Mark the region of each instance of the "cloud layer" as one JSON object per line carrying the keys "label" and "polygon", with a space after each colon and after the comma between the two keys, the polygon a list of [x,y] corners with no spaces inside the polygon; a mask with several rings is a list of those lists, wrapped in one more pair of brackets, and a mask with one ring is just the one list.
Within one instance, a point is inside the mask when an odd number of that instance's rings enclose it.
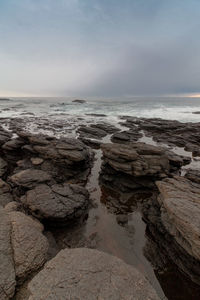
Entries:
{"label": "cloud layer", "polygon": [[200,27],[200,2],[196,0],[175,0],[171,1],[157,0],[57,0],[1,0],[0,5],[0,93],[40,95],[65,96],[71,95],[100,96],[151,95],[188,93],[200,91],[200,61],[199,57],[200,49],[199,31]]}

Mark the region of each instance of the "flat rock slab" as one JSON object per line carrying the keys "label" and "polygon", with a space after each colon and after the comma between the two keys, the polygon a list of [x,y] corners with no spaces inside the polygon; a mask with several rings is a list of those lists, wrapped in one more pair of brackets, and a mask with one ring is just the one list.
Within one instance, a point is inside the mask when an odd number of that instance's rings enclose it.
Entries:
{"label": "flat rock slab", "polygon": [[51,176],[47,173],[45,171],[34,169],[29,169],[18,172],[10,177],[10,181],[16,185],[17,186],[21,186],[27,188],[33,188],[38,184],[47,182],[51,180]]}
{"label": "flat rock slab", "polygon": [[175,239],[179,245],[186,250],[186,252],[195,258],[200,260],[200,185],[193,182],[187,179],[182,177],[177,176],[173,178],[168,178],[162,181],[156,182],[156,184],[160,192],[160,195],[158,199],[161,206],[161,218],[162,222],[166,229]]}
{"label": "flat rock slab", "polygon": [[43,184],[38,186],[34,189],[27,192],[25,196],[21,197],[21,201],[28,209],[34,216],[40,219],[46,219],[50,221],[54,221],[64,223],[80,217],[86,210],[88,206],[88,200],[89,196],[86,189],[77,185],[69,184],[57,184],[50,186]]}
{"label": "flat rock slab", "polygon": [[144,277],[134,268],[126,264],[121,260],[117,258],[99,251],[85,248],[78,248],[80,249],[63,250],[53,259],[45,265],[44,269],[35,276],[28,286],[30,293],[29,300],[43,300],[41,299],[52,300],[62,299],[68,300],[75,299],[94,300],[98,299],[107,300],[155,300],[159,299],[155,291]]}

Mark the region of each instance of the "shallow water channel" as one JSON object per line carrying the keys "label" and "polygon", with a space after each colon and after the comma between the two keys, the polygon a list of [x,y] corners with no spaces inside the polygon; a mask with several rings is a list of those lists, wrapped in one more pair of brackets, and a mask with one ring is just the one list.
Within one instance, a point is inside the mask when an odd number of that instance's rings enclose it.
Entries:
{"label": "shallow water channel", "polygon": [[[151,283],[156,290],[161,299],[178,300],[195,300],[200,299],[200,288],[189,280],[184,274],[180,273],[176,267],[172,264],[167,265],[163,270],[155,270],[145,255],[148,248],[145,247],[148,242],[148,237],[146,233],[146,225],[142,218],[142,216],[135,200],[131,201],[133,195],[119,195],[115,192],[99,185],[99,175],[101,168],[102,160],[101,158],[102,154],[101,150],[95,150],[95,161],[86,187],[89,191],[93,206],[89,211],[89,213],[83,232],[84,236],[87,238],[95,237],[95,243],[94,247],[102,251],[104,251],[120,258],[127,263],[132,265],[138,269]],[[127,215],[127,220],[123,224],[118,221],[117,216],[122,213]],[[118,204],[115,208],[113,202],[111,205],[110,199],[118,201],[120,196],[122,210],[121,212]],[[155,142],[150,138],[143,136],[140,141],[153,144],[155,145]],[[178,149],[177,147],[174,149],[177,154],[188,155],[182,148]],[[123,196],[127,202],[127,197],[130,197],[129,206],[123,206]],[[102,142],[110,142],[110,136],[107,136]],[[194,165],[194,161],[193,160],[190,165]]]}

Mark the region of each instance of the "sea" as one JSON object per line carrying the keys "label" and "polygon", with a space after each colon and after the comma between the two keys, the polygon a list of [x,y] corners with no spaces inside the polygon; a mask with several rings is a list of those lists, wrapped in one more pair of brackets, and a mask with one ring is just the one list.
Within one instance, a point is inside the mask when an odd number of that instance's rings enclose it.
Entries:
{"label": "sea", "polygon": [[83,104],[72,102],[76,98],[68,97],[49,97],[19,98],[12,98],[8,101],[0,99],[0,118],[15,117],[19,117],[30,113],[37,117],[47,117],[51,118],[67,116],[74,116],[85,117],[94,114],[104,115],[111,123],[116,122],[120,116],[131,116],[149,118],[159,118],[173,120],[178,120],[182,122],[200,122],[200,116],[200,98],[176,97],[143,97],[121,98],[112,98],[108,99],[104,98],[83,98],[87,102]]}

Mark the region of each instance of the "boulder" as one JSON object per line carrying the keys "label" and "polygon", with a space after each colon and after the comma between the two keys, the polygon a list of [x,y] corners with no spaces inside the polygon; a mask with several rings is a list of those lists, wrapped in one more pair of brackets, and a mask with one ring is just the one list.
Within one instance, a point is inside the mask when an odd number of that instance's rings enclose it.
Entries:
{"label": "boulder", "polygon": [[48,247],[48,243],[47,239],[42,233],[44,229],[42,224],[28,216],[20,212],[12,211],[9,215],[12,230],[11,231],[11,238],[13,250],[13,256],[15,267],[16,276],[18,281],[22,281],[27,278],[29,274],[37,270],[46,262],[47,256]]}
{"label": "boulder", "polygon": [[40,185],[33,189],[27,192],[25,196],[21,197],[21,201],[24,205],[35,217],[49,221],[54,223],[64,224],[74,219],[80,218],[85,212],[88,206],[88,200],[89,196],[87,190],[84,188],[74,184],[66,184],[57,184],[50,186],[44,184]]}
{"label": "boulder", "polygon": [[60,251],[57,256],[45,265],[44,269],[37,274],[31,281],[28,286],[30,294],[29,300],[56,299],[75,299],[94,300],[98,299],[111,300],[135,299],[142,300],[146,299],[153,300],[159,299],[155,291],[146,279],[133,267],[126,264],[121,260],[117,258],[99,251],[85,248],[80,248],[78,249],[67,249]]}
{"label": "boulder", "polygon": [[6,211],[0,207],[0,299],[3,300],[7,300],[12,298],[14,294],[15,290],[16,281],[15,280],[15,268],[12,253],[13,255],[13,251],[10,240],[11,226],[11,225],[8,214],[4,212]]}

